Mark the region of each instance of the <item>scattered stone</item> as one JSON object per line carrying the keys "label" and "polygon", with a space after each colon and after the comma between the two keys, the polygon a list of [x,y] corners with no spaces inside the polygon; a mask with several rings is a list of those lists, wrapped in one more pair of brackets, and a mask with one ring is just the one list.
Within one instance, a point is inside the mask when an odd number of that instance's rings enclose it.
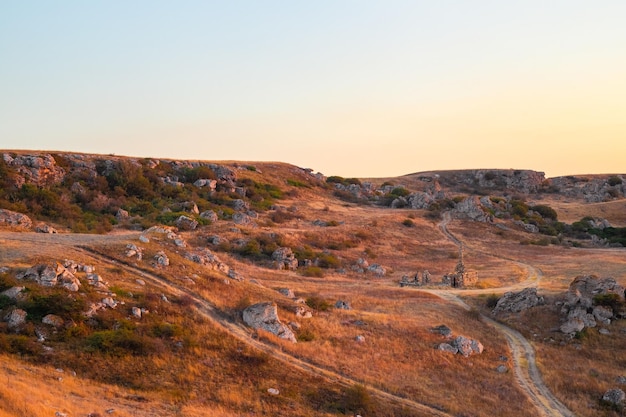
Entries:
{"label": "scattered stone", "polygon": [[125,210],[120,208],[117,212],[115,216],[117,221],[120,222],[122,222],[130,218],[129,212]]}
{"label": "scattered stone", "polygon": [[57,230],[54,228],[44,223],[40,223],[35,227],[35,231],[38,233],[52,234],[56,234]]}
{"label": "scattered stone", "polygon": [[497,372],[500,373],[505,373],[509,370],[508,369],[505,365],[499,365],[496,369]]}
{"label": "scattered stone", "polygon": [[246,324],[252,328],[265,330],[281,338],[296,343],[296,339],[294,334],[289,327],[280,322],[278,317],[276,304],[272,302],[264,302],[252,305],[246,308],[243,312],[243,319]]}
{"label": "scattered stone", "polygon": [[295,298],[295,295],[292,289],[288,288],[281,288],[277,290],[279,291],[278,292],[285,296],[289,298]]}
{"label": "scattered stone", "polygon": [[163,251],[159,251],[154,257],[154,258],[156,262],[157,266],[169,266],[170,262],[168,257],[167,256]]}
{"label": "scattered stone", "polygon": [[15,329],[21,326],[26,322],[27,312],[21,309],[15,309],[5,315],[4,319],[8,324],[8,329]]}
{"label": "scattered stone", "polygon": [[267,390],[270,395],[279,395],[279,390],[274,388],[270,388]]}
{"label": "scattered stone", "polygon": [[142,279],[136,279],[135,281],[138,285],[145,286],[146,284],[146,282]]}
{"label": "scattered stone", "polygon": [[178,228],[182,230],[194,230],[198,227],[198,222],[195,220],[189,217],[182,215],[176,220],[175,224]]}
{"label": "scattered stone", "polygon": [[142,235],[139,236],[139,238],[140,242],[145,243],[149,243],[150,241],[150,239],[146,236],[142,234]]}
{"label": "scattered stone", "polygon": [[601,328],[599,331],[600,334],[605,335],[610,335],[611,333],[608,329],[604,328]]}
{"label": "scattered stone", "polygon": [[371,264],[367,269],[368,271],[373,273],[374,275],[378,277],[382,277],[386,275],[386,268],[378,264]]}
{"label": "scattered stone", "polygon": [[351,307],[349,303],[345,301],[341,300],[339,300],[335,303],[335,307],[336,309],[351,310]]}
{"label": "scattered stone", "polygon": [[294,312],[295,312],[296,317],[304,318],[307,319],[312,317],[312,312],[306,307],[302,305],[296,305]]}
{"label": "scattered stone", "polygon": [[200,213],[200,217],[204,219],[208,220],[213,223],[218,221],[218,215],[212,210],[207,210]]}
{"label": "scattered stone", "polygon": [[441,335],[445,337],[451,337],[452,335],[452,330],[447,326],[442,324],[431,329],[431,332],[440,334]]}
{"label": "scattered stone", "polygon": [[139,247],[132,243],[129,243],[128,245],[127,243],[125,255],[127,257],[135,257],[138,259],[136,260],[141,260],[143,256],[143,249]]}
{"label": "scattered stone", "polygon": [[441,351],[448,352],[453,354],[457,354],[459,352],[458,348],[455,347],[450,344],[446,343],[442,343],[438,345],[437,349]]}
{"label": "scattered stone", "polygon": [[41,323],[45,324],[50,325],[58,329],[59,328],[63,327],[64,323],[64,321],[60,316],[52,314],[47,314],[49,315],[44,316]]}
{"label": "scattered stone", "polygon": [[585,326],[584,322],[581,319],[577,318],[572,318],[560,326],[560,330],[562,333],[569,334],[573,334],[577,332],[579,332],[583,330]]}
{"label": "scattered stone", "polygon": [[500,298],[492,312],[494,315],[505,312],[509,312],[518,313],[533,307],[544,304],[544,298],[537,295],[537,288],[526,288],[518,292],[507,292]]}
{"label": "scattered stone", "polygon": [[142,312],[140,308],[136,307],[132,307],[131,312],[134,317],[140,319],[142,318]]}
{"label": "scattered stone", "polygon": [[295,256],[291,248],[287,247],[278,247],[272,254],[272,258],[274,262],[275,267],[279,270],[287,269],[288,270],[296,270],[298,266],[298,261]]}
{"label": "scattered stone", "polygon": [[18,300],[22,295],[22,291],[26,288],[22,286],[14,286],[0,293],[0,295],[3,295],[13,300]]}
{"label": "scattered stone", "polygon": [[626,393],[622,390],[618,388],[614,388],[609,390],[605,392],[602,398],[602,401],[611,405],[619,407],[623,406],[626,399]]}
{"label": "scattered stone", "polygon": [[113,309],[117,307],[118,303],[114,299],[110,297],[106,297],[101,300],[102,304],[105,306]]}
{"label": "scattered stone", "polygon": [[237,212],[232,215],[232,219],[235,224],[240,225],[248,225],[252,223],[252,221],[249,215],[245,213]]}
{"label": "scattered stone", "polygon": [[355,338],[356,341],[360,343],[364,343],[365,341],[365,337],[362,335],[357,335]]}
{"label": "scattered stone", "polygon": [[616,382],[620,384],[626,384],[626,376],[619,376],[616,378]]}

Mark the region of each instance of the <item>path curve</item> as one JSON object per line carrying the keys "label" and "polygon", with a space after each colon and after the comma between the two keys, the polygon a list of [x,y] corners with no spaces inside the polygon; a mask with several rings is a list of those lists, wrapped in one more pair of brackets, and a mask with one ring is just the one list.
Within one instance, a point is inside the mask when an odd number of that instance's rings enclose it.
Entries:
{"label": "path curve", "polygon": [[[541,416],[552,417],[576,417],[573,413],[555,397],[545,385],[536,364],[536,357],[534,349],[530,343],[522,334],[511,328],[486,316],[481,314],[482,320],[504,335],[512,353],[515,375],[520,386],[537,409]],[[472,308],[458,297],[458,293],[469,294],[492,293],[494,289],[466,290],[444,290],[424,289],[424,291],[438,296],[467,310]],[[510,260],[527,269],[529,278],[523,282],[506,287],[501,287],[500,290],[516,290],[537,285],[543,275],[541,271],[529,264]],[[451,220],[450,212],[446,212],[438,227],[444,235],[458,246],[462,245],[461,241],[448,230],[447,226]]]}

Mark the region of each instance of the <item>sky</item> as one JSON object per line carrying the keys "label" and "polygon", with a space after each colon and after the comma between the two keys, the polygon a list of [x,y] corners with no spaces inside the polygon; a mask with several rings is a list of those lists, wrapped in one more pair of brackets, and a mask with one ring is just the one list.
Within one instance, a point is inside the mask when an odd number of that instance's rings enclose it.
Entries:
{"label": "sky", "polygon": [[0,149],[51,150],[183,159],[259,161],[280,161],[343,177],[392,177],[420,171],[477,168],[507,168],[543,170],[548,177],[572,174],[626,173],[626,4],[623,0],[583,1],[574,0],[476,1],[265,0],[261,1],[62,0],[58,1],[0,0]]}

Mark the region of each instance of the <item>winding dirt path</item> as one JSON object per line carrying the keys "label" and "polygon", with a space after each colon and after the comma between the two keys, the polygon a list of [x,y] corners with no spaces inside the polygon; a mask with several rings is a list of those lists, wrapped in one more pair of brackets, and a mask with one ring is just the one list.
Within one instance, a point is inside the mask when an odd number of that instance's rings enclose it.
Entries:
{"label": "winding dirt path", "polygon": [[[521,334],[515,330],[486,316],[481,314],[482,320],[504,335],[511,349],[516,379],[520,386],[537,409],[539,415],[549,417],[557,416],[570,417],[576,416],[568,408],[559,401],[545,385],[536,364],[536,357],[534,349],[528,340]],[[465,309],[470,311],[470,306],[460,299],[458,293],[471,294],[492,293],[494,289],[454,290],[439,290],[423,289],[425,291],[438,296]],[[528,279],[513,285],[498,289],[507,291],[518,290],[537,285],[543,275],[541,271],[527,263],[510,260],[525,268],[528,272]],[[446,212],[438,226],[444,235],[458,246],[462,245],[461,241],[448,230],[447,226],[451,220],[450,213]]]}
{"label": "winding dirt path", "polygon": [[[214,323],[229,334],[245,344],[265,353],[289,366],[309,374],[324,378],[326,381],[346,387],[352,386],[360,382],[295,357],[276,348],[265,344],[253,338],[248,329],[243,327],[224,315],[212,304],[192,291],[172,282],[166,278],[151,271],[130,264],[123,260],[109,256],[90,247],[92,244],[118,242],[126,240],[135,235],[131,234],[114,236],[98,235],[51,235],[28,233],[0,233],[0,242],[19,241],[68,248],[96,260],[125,269],[128,272],[150,282],[170,295],[179,296],[185,295],[194,301],[194,306],[199,314],[203,317]],[[377,388],[368,386],[368,391],[371,396],[418,412],[420,416],[435,417],[452,417],[451,415],[428,405],[392,394]],[[3,260],[10,260],[6,256]]]}

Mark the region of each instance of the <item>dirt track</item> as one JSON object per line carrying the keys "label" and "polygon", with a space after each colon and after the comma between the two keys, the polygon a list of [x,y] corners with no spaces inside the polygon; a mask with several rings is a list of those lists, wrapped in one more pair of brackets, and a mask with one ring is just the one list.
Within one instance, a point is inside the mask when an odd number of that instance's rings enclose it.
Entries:
{"label": "dirt track", "polygon": [[[512,354],[516,378],[520,386],[537,409],[539,415],[548,417],[557,416],[574,417],[573,413],[558,400],[544,384],[536,364],[535,352],[531,344],[518,332],[484,315],[481,315],[483,321],[487,323],[503,334],[509,345]],[[492,293],[494,289],[457,290],[424,290],[456,304],[469,311],[471,307],[458,297],[458,293],[471,294]],[[528,272],[528,279],[512,286],[499,288],[499,290],[510,291],[536,286],[543,275],[541,271],[531,265],[517,261],[512,261],[526,268]],[[449,213],[445,213],[442,221],[437,225],[442,233],[458,246],[463,243],[446,228],[452,218]]]}

